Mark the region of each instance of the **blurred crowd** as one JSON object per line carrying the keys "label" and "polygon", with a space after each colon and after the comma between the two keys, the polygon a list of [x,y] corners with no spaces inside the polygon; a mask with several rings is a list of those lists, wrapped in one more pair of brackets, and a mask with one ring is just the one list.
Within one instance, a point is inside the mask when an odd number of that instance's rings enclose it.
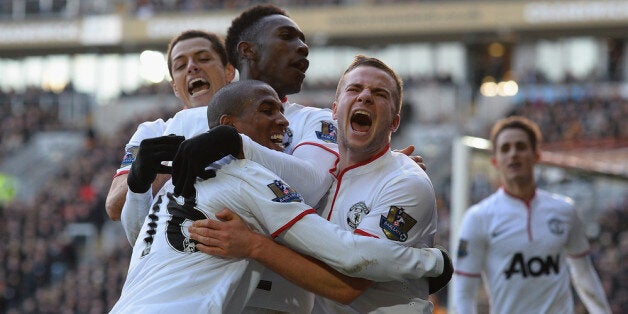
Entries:
{"label": "blurred crowd", "polygon": [[1,0],[0,5],[0,18],[13,19],[59,17],[72,17],[76,16],[118,13],[137,16],[141,18],[166,12],[170,14],[174,12],[188,13],[189,12],[221,9],[222,10],[238,9],[257,4],[272,3],[284,7],[304,7],[342,5],[378,4],[412,2],[412,0],[208,0],[116,0],[112,1],[90,0]]}
{"label": "blurred crowd", "polygon": [[[35,196],[32,202],[14,201],[0,205],[0,241],[3,245],[0,251],[0,313],[106,313],[118,299],[125,278],[131,251],[130,245],[119,232],[113,238],[109,229],[120,223],[109,222],[104,209],[104,200],[114,173],[120,162],[123,147],[139,122],[172,116],[174,112],[156,111],[125,124],[117,133],[105,135],[86,130],[84,152],[65,162],[55,179],[47,183],[45,188]],[[576,102],[547,103],[540,101],[522,103],[517,112],[541,122],[548,141],[562,140],[567,133],[575,140],[586,138],[626,137],[626,130],[622,130],[620,117],[626,117],[627,99],[592,99],[584,98]],[[598,216],[599,232],[591,240],[593,251],[592,258],[605,286],[606,292],[615,313],[624,313],[628,308],[628,269],[622,265],[628,264],[628,209],[625,204],[605,211]],[[16,107],[11,100],[18,95],[0,94],[0,105],[3,115],[0,151],[5,152],[23,145],[30,133],[66,127],[40,104]],[[449,242],[449,189],[442,189],[438,200],[439,220],[438,244],[447,247]],[[92,226],[95,231],[95,237],[74,234],[68,230],[84,224]],[[447,303],[447,289],[437,295],[439,309]],[[580,124],[580,131],[568,133],[566,125]],[[43,92],[30,90],[21,98]],[[585,313],[584,308],[578,303],[578,313]],[[29,111],[27,107],[40,108]],[[9,135],[12,131],[20,134]]]}
{"label": "blurred crowd", "polygon": [[[124,145],[139,123],[153,118],[172,116],[175,112],[159,111],[148,114],[128,123],[115,134],[105,136],[86,130],[83,153],[64,162],[61,170],[30,202],[16,200],[0,205],[0,241],[3,245],[0,251],[0,313],[106,313],[118,298],[125,278],[131,251],[129,244],[123,236],[110,239],[103,238],[108,220],[104,208],[104,201],[114,174],[120,163]],[[96,230],[92,239],[89,234],[73,234],[71,230],[86,224]],[[29,132],[43,131],[57,125],[52,118],[46,126],[46,120],[40,122],[43,126],[36,123]],[[4,148],[4,141],[0,147]]]}
{"label": "blurred crowd", "polygon": [[16,93],[12,91],[3,93],[0,89],[0,160],[2,160],[2,156],[24,145],[30,139],[32,132],[60,129],[61,125],[58,116],[58,102],[56,102],[54,93],[35,88],[28,88],[24,92]]}
{"label": "blurred crowd", "polygon": [[548,101],[540,99],[526,100],[516,106],[512,114],[526,116],[538,123],[541,129],[545,142],[550,143],[561,142],[570,143],[576,147],[583,142],[590,143],[594,140],[609,139],[628,139],[628,130],[625,126],[628,115],[628,99],[616,96],[606,98],[586,96],[576,99],[571,98]]}

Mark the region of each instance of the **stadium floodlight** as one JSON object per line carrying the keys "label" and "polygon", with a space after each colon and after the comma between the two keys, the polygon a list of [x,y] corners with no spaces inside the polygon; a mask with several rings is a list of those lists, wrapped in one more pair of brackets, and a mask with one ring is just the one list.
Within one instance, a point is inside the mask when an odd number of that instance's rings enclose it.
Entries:
{"label": "stadium floodlight", "polygon": [[167,65],[163,53],[156,51],[148,50],[144,50],[140,55],[140,73],[141,77],[153,83],[157,83],[162,82],[166,78],[167,70]]}

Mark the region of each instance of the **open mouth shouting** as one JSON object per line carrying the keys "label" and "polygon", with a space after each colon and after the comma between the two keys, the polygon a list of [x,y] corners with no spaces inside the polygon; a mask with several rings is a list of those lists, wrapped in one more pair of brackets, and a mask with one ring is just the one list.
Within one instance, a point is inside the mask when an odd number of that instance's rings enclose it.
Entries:
{"label": "open mouth shouting", "polygon": [[364,110],[357,110],[352,113],[350,121],[352,130],[361,133],[365,133],[369,131],[371,127],[372,123],[372,119],[370,113]]}
{"label": "open mouth shouting", "polygon": [[189,95],[194,96],[199,96],[206,93],[210,91],[210,87],[211,87],[210,83],[206,80],[202,78],[197,78],[188,82],[188,91]]}

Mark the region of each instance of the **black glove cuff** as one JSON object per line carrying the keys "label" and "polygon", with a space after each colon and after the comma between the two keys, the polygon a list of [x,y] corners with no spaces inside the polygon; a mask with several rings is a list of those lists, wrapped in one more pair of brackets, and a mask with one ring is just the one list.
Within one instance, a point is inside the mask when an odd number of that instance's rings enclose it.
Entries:
{"label": "black glove cuff", "polygon": [[150,188],[152,183],[152,180],[148,180],[135,173],[137,172],[133,170],[132,166],[131,169],[128,174],[127,179],[127,184],[130,190],[135,193],[143,193],[147,192]]}
{"label": "black glove cuff", "polygon": [[223,156],[230,154],[236,157],[242,153],[242,141],[241,137],[236,128],[230,126],[224,125],[220,125],[215,127],[208,131],[208,132],[213,134],[217,140],[218,147],[212,148],[223,152]]}

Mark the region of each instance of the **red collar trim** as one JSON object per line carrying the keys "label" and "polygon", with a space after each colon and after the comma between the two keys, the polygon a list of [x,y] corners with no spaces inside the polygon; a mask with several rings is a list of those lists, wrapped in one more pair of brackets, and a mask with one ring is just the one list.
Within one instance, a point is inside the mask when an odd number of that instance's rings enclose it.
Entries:
{"label": "red collar trim", "polygon": [[531,201],[535,198],[536,194],[536,188],[534,191],[532,197],[528,200],[513,194],[506,190],[506,189],[502,184],[501,188],[504,192],[507,195],[513,198],[517,199],[521,201],[528,207],[530,207],[530,205]]}

